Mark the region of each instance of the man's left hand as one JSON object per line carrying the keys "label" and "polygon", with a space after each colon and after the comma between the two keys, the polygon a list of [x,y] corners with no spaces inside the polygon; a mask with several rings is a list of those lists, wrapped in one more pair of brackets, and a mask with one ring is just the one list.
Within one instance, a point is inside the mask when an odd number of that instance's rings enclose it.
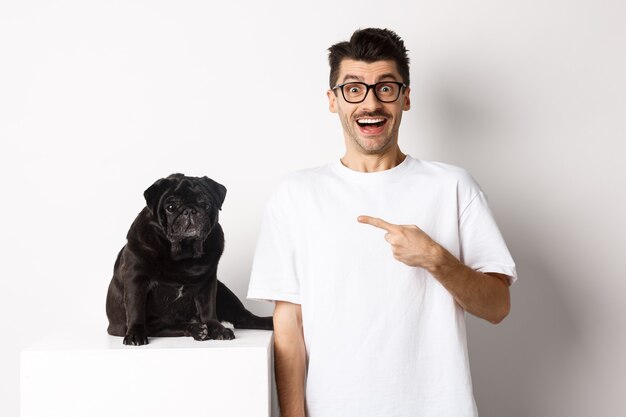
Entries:
{"label": "man's left hand", "polygon": [[418,227],[414,225],[399,225],[393,224],[379,218],[362,215],[356,219],[361,223],[368,224],[386,231],[385,239],[390,245],[395,259],[410,266],[419,267],[430,270],[436,267],[442,262],[443,248],[428,235]]}
{"label": "man's left hand", "polygon": [[429,237],[424,231],[414,225],[395,225],[378,218],[367,216],[359,216],[357,220],[361,223],[368,224],[387,231],[385,238],[390,244],[395,258],[409,266],[424,268],[436,278],[452,295],[458,304],[464,309],[474,315],[496,324],[503,320],[510,310],[509,280],[507,276],[502,274],[484,273],[473,270],[460,262],[448,251]]}

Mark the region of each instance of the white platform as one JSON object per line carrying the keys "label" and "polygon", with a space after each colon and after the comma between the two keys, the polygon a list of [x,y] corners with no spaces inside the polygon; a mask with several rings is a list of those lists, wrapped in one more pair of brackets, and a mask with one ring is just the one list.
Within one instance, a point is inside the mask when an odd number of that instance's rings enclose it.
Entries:
{"label": "white platform", "polygon": [[236,339],[231,341],[196,341],[189,337],[171,338],[149,338],[149,345],[138,347],[123,346],[121,337],[109,336],[103,329],[97,333],[47,337],[21,352],[20,362],[21,384],[21,417],[69,417],[154,416],[269,417],[272,413],[272,387],[273,379],[272,332],[259,330],[235,330]]}

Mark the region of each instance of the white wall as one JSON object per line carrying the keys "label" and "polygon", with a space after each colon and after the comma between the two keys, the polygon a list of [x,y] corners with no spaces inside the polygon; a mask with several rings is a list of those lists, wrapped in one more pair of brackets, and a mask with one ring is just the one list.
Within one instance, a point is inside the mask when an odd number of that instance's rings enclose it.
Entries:
{"label": "white wall", "polygon": [[[512,289],[513,313],[498,327],[469,318],[469,339],[476,396],[482,417],[623,416],[626,379],[624,278],[626,168],[622,162],[626,129],[626,4],[619,1],[410,1],[284,2],[141,1],[5,1],[0,4],[0,206],[2,267],[0,297],[1,354],[0,359],[0,416],[18,416],[18,351],[51,329],[106,328],[104,302],[114,260],[132,220],[143,204],[142,192],[156,179],[174,172],[210,176],[229,188],[221,219],[228,240],[219,276],[243,298],[263,207],[278,179],[289,171],[325,163],[343,154],[339,121],[327,109],[327,46],[346,38],[358,27],[376,26],[394,28],[406,41],[412,60],[412,110],[403,117],[401,148],[416,157],[453,163],[469,169],[482,185],[519,268],[520,280]],[[245,301],[256,313],[270,313],[270,305]]]}

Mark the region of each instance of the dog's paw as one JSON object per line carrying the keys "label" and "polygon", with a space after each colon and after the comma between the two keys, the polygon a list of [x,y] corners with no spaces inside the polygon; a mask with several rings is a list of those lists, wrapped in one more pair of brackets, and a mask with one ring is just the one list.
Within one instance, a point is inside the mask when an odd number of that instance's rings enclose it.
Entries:
{"label": "dog's paw", "polygon": [[189,326],[188,331],[189,335],[195,339],[201,341],[209,339],[209,334],[208,329],[206,324],[202,323],[193,323]]}
{"label": "dog's paw", "polygon": [[230,329],[222,326],[221,328],[217,327],[211,329],[210,334],[210,339],[219,340],[231,340],[235,338],[234,332]]}
{"label": "dog's paw", "polygon": [[123,340],[123,344],[126,345],[139,346],[148,344],[148,340],[145,329],[129,329],[126,335]]}
{"label": "dog's paw", "polygon": [[225,327],[218,322],[213,323],[209,322],[210,323],[194,323],[190,325],[189,330],[189,335],[193,337],[196,340],[231,340],[235,338],[234,332],[230,329]]}

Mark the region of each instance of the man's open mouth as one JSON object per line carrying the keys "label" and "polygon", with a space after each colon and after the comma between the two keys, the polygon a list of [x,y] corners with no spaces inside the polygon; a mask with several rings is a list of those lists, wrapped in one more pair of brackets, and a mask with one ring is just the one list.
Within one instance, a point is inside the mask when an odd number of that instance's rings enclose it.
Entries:
{"label": "man's open mouth", "polygon": [[379,118],[362,118],[355,120],[361,132],[368,135],[376,135],[382,133],[384,129],[387,119],[378,117]]}

